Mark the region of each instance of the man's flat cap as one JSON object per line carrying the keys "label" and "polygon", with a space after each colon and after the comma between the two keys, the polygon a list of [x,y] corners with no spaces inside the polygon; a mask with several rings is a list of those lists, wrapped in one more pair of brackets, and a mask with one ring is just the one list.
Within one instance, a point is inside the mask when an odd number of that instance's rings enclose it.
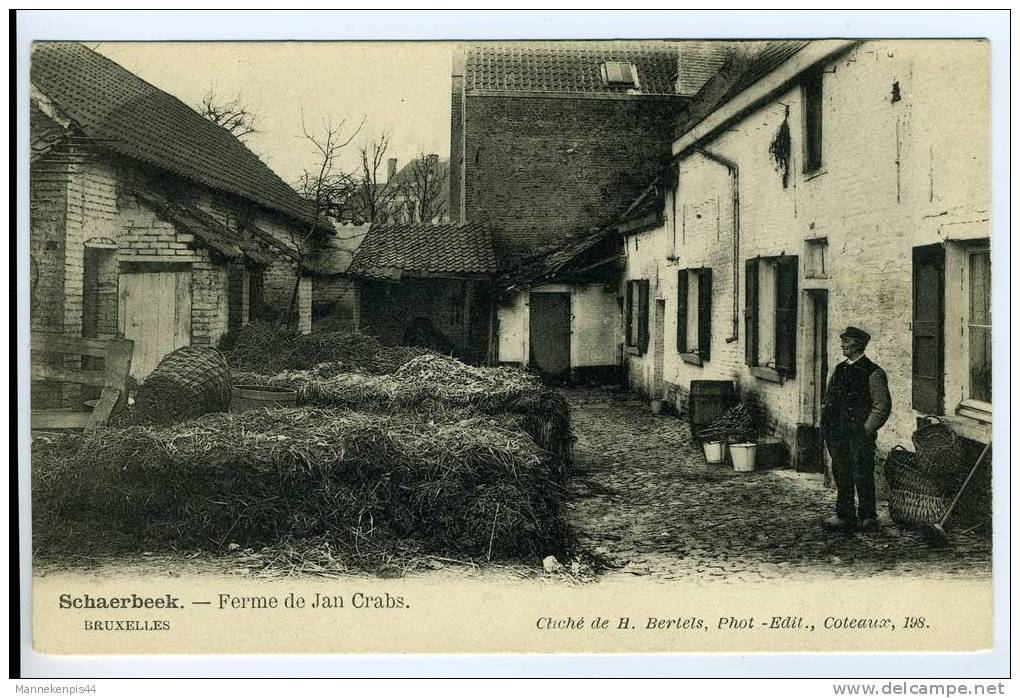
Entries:
{"label": "man's flat cap", "polygon": [[840,334],[840,338],[851,338],[856,339],[866,344],[870,341],[872,335],[861,329],[853,326],[849,326]]}

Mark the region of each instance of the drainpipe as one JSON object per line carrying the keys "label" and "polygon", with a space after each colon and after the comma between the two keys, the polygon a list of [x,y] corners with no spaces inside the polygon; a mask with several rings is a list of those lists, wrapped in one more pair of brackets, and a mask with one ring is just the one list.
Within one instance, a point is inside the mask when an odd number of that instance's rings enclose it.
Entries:
{"label": "drainpipe", "polygon": [[726,338],[726,343],[732,343],[738,340],[739,332],[740,316],[739,293],[739,252],[740,230],[739,205],[739,168],[736,162],[698,147],[695,151],[707,159],[726,167],[731,177],[732,185],[733,226],[732,237],[733,290],[732,311],[732,332],[730,337]]}

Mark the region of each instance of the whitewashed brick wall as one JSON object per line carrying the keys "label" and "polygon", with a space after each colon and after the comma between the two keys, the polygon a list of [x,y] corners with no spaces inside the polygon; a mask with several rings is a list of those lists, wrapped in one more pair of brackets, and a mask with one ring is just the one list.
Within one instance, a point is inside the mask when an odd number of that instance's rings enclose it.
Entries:
{"label": "whitewashed brick wall", "polygon": [[[987,237],[989,204],[988,75],[973,67],[987,64],[987,44],[980,42],[888,42],[867,42],[825,66],[823,96],[823,167],[812,176],[802,173],[803,106],[799,87],[790,88],[737,121],[702,147],[738,163],[740,187],[739,314],[738,341],[727,343],[732,333],[732,187],[727,168],[695,152],[680,161],[676,218],[668,199],[666,226],[628,238],[628,278],[649,278],[652,298],[666,298],[664,378],[682,389],[697,379],[733,379],[743,393],[760,395],[779,432],[790,440],[797,421],[805,421],[806,390],[803,381],[807,343],[804,292],[800,292],[797,377],[780,384],[753,377],[744,362],[744,260],[754,256],[799,255],[801,290],[804,286],[806,239],[828,237],[828,279],[817,284],[829,290],[829,371],[840,358],[838,331],[850,324],[866,327],[874,336],[867,353],[888,372],[894,413],[880,436],[880,448],[908,442],[918,416],[911,408],[911,253],[912,247],[958,237]],[[704,266],[713,268],[712,358],[701,367],[683,363],[676,351],[676,270]],[[784,189],[768,146],[786,117],[793,137],[789,186]],[[653,335],[647,357],[627,357],[632,384],[646,391],[650,389]],[[893,83],[898,83],[901,100],[892,101]],[[669,261],[675,229],[677,259]]]}

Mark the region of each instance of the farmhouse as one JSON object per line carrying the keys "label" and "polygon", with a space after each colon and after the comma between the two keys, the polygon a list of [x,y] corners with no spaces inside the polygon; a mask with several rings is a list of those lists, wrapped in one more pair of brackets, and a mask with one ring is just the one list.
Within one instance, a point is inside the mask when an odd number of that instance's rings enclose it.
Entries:
{"label": "farmhouse", "polygon": [[819,420],[825,382],[839,354],[839,331],[852,324],[874,335],[867,352],[886,369],[893,400],[892,417],[879,436],[879,449],[908,443],[921,415],[944,415],[962,436],[987,443],[990,438],[991,398],[988,75],[959,67],[987,64],[987,44],[965,41],[936,44],[889,41],[785,41],[742,45],[695,97],[689,117],[672,145],[673,167],[659,182],[664,194],[659,220],[624,231],[625,269],[617,294],[627,299],[622,325],[627,329],[624,354],[630,385],[646,394],[684,403],[691,380],[728,380],[765,407],[775,431],[791,445]]}
{"label": "farmhouse", "polygon": [[[98,338],[123,337],[134,340],[133,378],[143,380],[165,354],[184,345],[214,345],[225,333],[260,315],[278,316],[289,313],[304,332],[311,327],[311,281],[300,272],[301,251],[313,238],[330,235],[332,226],[316,217],[313,208],[232,135],[175,98],[78,43],[42,43],[33,51],[31,73],[30,249],[32,268],[32,331]],[[60,400],[39,385],[32,399]]]}

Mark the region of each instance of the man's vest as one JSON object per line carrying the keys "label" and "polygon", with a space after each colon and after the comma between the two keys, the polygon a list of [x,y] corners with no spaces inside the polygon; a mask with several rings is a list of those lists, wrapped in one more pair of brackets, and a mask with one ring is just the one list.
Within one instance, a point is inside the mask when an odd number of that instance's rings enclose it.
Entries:
{"label": "man's vest", "polygon": [[822,419],[822,426],[828,438],[843,436],[848,437],[856,433],[862,428],[872,409],[873,405],[868,379],[878,366],[864,355],[852,364],[841,362],[835,368],[825,396],[825,407]]}

